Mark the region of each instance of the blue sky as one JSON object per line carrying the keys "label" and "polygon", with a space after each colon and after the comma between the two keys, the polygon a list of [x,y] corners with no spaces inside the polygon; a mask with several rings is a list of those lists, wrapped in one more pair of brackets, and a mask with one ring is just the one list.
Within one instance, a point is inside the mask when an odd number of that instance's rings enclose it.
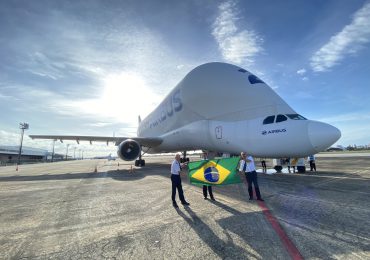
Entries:
{"label": "blue sky", "polygon": [[[41,134],[107,135],[136,135],[138,113],[144,118],[180,80],[193,68],[203,63],[214,61],[229,62],[245,68],[256,74],[266,82],[299,113],[310,119],[324,121],[334,125],[342,131],[342,138],[336,143],[343,145],[355,144],[360,145],[370,144],[370,47],[370,1],[355,0],[267,1],[99,1],[24,1],[0,1],[0,145],[17,145],[19,141],[19,122],[28,122],[31,128],[26,133]],[[77,149],[85,149],[92,153],[98,150],[103,152],[114,151],[114,147],[92,146],[85,145]],[[50,149],[50,141],[34,141],[25,138],[26,145]],[[55,150],[63,152],[66,145],[58,143]]]}

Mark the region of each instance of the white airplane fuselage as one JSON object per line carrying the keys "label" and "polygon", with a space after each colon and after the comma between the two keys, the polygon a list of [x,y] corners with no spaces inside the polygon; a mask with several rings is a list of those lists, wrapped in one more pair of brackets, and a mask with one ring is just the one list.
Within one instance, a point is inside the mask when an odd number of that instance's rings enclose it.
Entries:
{"label": "white airplane fuselage", "polygon": [[170,152],[192,150],[207,150],[231,153],[239,153],[243,151],[254,156],[275,158],[286,157],[302,157],[325,150],[339,139],[341,134],[337,128],[325,123],[306,119],[298,114],[279,96],[265,83],[249,72],[239,67],[224,63],[207,63],[192,70],[185,77],[170,93],[159,106],[140,123],[137,133],[139,137],[159,137],[164,139],[160,145],[150,148],[149,153]]}

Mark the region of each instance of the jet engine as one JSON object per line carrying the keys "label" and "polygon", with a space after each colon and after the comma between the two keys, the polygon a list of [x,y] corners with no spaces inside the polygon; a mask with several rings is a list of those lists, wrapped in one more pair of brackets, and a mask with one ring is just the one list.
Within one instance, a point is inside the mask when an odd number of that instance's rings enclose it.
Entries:
{"label": "jet engine", "polygon": [[121,142],[118,147],[117,153],[119,157],[123,160],[128,161],[132,161],[139,157],[139,156],[141,153],[141,148],[140,144],[136,141],[131,139],[127,139],[127,140]]}

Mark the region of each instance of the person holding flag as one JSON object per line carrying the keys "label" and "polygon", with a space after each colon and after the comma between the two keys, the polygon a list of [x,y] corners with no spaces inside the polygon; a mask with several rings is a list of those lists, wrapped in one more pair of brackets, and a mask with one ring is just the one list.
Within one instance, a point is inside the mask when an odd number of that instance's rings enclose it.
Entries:
{"label": "person holding flag", "polygon": [[262,201],[264,201],[261,196],[258,184],[257,178],[257,174],[255,166],[253,157],[249,155],[248,157],[245,152],[241,152],[241,159],[239,165],[239,171],[245,173],[248,185],[249,200],[253,200],[253,196],[252,183],[253,183],[255,191],[257,198],[257,200]]}
{"label": "person holding flag", "polygon": [[[208,200],[207,196],[208,194],[207,195],[207,190],[208,188],[208,192],[210,196],[211,200],[215,201],[213,194],[212,187],[211,185],[203,185],[203,193],[205,201],[207,198]],[[208,154],[205,150],[203,154],[203,159],[205,160],[214,159],[214,156],[211,156],[211,158],[209,158]]]}
{"label": "person holding flag", "polygon": [[176,154],[175,159],[172,163],[171,166],[171,172],[172,192],[172,196],[171,196],[174,208],[178,208],[175,197],[176,197],[176,188],[178,191],[180,200],[182,204],[186,206],[190,205],[185,199],[183,192],[180,174],[182,170],[182,168],[180,164],[180,154]]}

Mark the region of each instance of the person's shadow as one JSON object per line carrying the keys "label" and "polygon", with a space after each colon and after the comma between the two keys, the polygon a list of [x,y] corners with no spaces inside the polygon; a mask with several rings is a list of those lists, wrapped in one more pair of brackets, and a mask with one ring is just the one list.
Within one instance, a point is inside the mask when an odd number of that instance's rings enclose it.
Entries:
{"label": "person's shadow", "polygon": [[210,202],[233,215],[223,219],[217,220],[217,223],[224,229],[232,233],[236,234],[240,237],[256,252],[258,252],[258,258],[267,259],[271,258],[271,252],[276,251],[276,253],[284,258],[290,258],[287,252],[282,245],[276,246],[271,246],[270,250],[265,250],[266,243],[273,245],[275,240],[279,239],[274,231],[271,232],[271,229],[266,229],[264,224],[266,221],[264,214],[260,211],[254,212],[241,212],[229,206],[218,201],[212,201]]}
{"label": "person's shadow", "polygon": [[[224,229],[223,233],[228,238],[226,242],[218,237],[210,227],[200,218],[196,214],[190,207],[183,207],[188,214],[188,215],[183,212],[177,208],[177,212],[189,225],[197,234],[220,258],[224,259],[226,258],[235,259],[258,258],[259,256],[251,253],[237,245],[233,241],[230,235]],[[241,212],[235,211],[239,213]]]}

